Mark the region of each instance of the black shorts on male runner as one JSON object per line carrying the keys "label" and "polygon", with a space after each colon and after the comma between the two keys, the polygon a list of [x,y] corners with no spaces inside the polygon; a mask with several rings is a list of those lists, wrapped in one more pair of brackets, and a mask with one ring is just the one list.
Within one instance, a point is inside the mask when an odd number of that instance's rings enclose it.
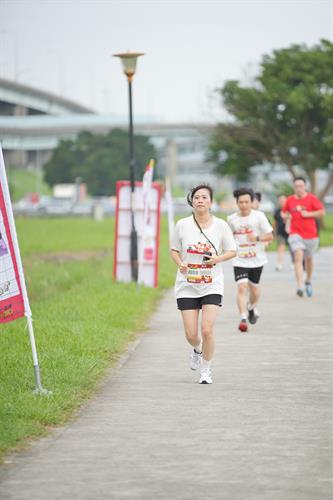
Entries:
{"label": "black shorts on male runner", "polygon": [[254,285],[258,285],[260,281],[261,274],[264,266],[252,268],[239,267],[235,266],[234,269],[234,275],[236,283],[249,282]]}
{"label": "black shorts on male runner", "polygon": [[202,305],[211,304],[216,305],[222,307],[222,301],[223,297],[219,294],[210,294],[205,296],[194,298],[187,297],[183,298],[177,298],[177,305],[179,310],[189,310],[202,309]]}

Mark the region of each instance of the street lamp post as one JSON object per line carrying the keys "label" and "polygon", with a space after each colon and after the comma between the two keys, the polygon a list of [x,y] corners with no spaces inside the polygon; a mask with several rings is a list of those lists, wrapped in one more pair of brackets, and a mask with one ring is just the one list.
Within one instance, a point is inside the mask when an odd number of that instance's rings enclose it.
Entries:
{"label": "street lamp post", "polygon": [[129,109],[129,174],[131,190],[131,202],[130,206],[131,214],[131,224],[130,247],[131,277],[132,275],[132,281],[137,282],[138,276],[138,251],[137,234],[135,226],[134,211],[135,178],[135,162],[134,157],[133,134],[133,119],[132,96],[132,82],[136,69],[137,58],[145,54],[141,53],[127,52],[112,55],[115,57],[119,57],[121,60],[124,72],[127,77],[128,83]]}

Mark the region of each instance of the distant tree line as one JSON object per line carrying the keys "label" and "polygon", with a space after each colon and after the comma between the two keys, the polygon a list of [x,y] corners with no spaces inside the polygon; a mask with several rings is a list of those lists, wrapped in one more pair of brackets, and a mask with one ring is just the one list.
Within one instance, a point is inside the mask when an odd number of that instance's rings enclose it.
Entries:
{"label": "distant tree line", "polygon": [[[79,133],[75,140],[62,140],[53,152],[51,159],[44,165],[44,179],[51,186],[59,183],[73,183],[79,176],[87,185],[88,191],[92,196],[115,195],[116,180],[129,180],[128,132],[119,129],[115,129],[104,135],[100,135],[85,131]],[[154,147],[146,136],[134,135],[134,145],[136,168],[136,180],[142,179],[144,169],[150,158],[157,155]]]}
{"label": "distant tree line", "polygon": [[[210,146],[210,160],[215,162],[217,172],[221,175],[231,174],[240,180],[247,181],[252,166],[265,163],[283,165],[294,177],[303,171],[309,179],[313,190],[322,199],[333,185],[333,44],[327,40],[322,40],[310,49],[304,45],[293,45],[289,48],[273,51],[272,55],[265,55],[261,61],[260,72],[251,85],[242,85],[239,81],[233,80],[227,81],[218,91],[222,99],[222,104],[230,115],[230,121],[216,125]],[[317,188],[316,173],[318,169],[329,169],[328,181],[319,193]]]}

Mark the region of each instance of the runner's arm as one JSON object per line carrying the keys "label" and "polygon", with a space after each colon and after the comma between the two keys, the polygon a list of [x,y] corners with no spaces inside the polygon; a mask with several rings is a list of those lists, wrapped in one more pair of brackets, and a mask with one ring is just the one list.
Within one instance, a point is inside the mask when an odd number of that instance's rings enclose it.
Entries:
{"label": "runner's arm", "polygon": [[235,257],[237,253],[236,250],[228,250],[219,255],[213,255],[210,259],[205,261],[205,263],[212,265],[216,265],[217,264],[231,259]]}
{"label": "runner's arm", "polygon": [[273,237],[273,232],[269,232],[259,236],[259,237],[258,241],[263,242],[271,242],[273,240],[274,236]]}
{"label": "runner's arm", "polygon": [[274,216],[273,224],[274,234],[277,234],[277,231],[278,227],[276,218]]}
{"label": "runner's arm", "polygon": [[187,269],[187,264],[183,262],[182,261],[180,257],[180,253],[178,250],[172,249],[171,248],[170,253],[172,259],[175,263],[180,271],[180,272],[185,273]]}
{"label": "runner's arm", "polygon": [[256,231],[248,234],[247,237],[248,241],[253,242],[255,242],[260,243],[258,242],[268,243],[272,241],[274,237],[273,236],[273,228],[264,213],[263,213],[258,212],[258,217],[260,213],[259,227]]}
{"label": "runner's arm", "polygon": [[288,201],[288,199],[287,199],[284,204],[280,212],[282,219],[286,222],[290,216]]}
{"label": "runner's arm", "polygon": [[313,218],[320,217],[326,214],[324,209],[322,209],[312,211],[308,211],[304,209],[300,211],[302,212],[301,213],[303,218]]}
{"label": "runner's arm", "polygon": [[247,237],[248,241],[255,242],[271,242],[273,239],[273,232],[268,232],[270,233],[266,233],[259,236],[252,233],[250,233]]}

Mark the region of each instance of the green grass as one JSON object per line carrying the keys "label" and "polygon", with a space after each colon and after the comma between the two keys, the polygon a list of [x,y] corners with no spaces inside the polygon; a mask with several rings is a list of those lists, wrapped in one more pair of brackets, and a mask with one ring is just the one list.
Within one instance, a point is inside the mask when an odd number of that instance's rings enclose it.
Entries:
{"label": "green grass", "polygon": [[[23,446],[28,438],[42,435],[52,426],[65,422],[71,415],[91,394],[108,367],[112,365],[129,342],[145,329],[147,320],[154,309],[163,289],[172,286],[175,272],[174,267],[168,256],[166,220],[162,221],[160,272],[160,284],[158,290],[130,284],[112,282],[112,252],[114,223],[111,218],[99,223],[86,219],[25,219],[16,220],[16,223],[32,312],[43,386],[54,393],[49,397],[33,396],[34,381],[32,356],[24,319],[1,325],[0,344],[1,387],[0,400],[0,458],[15,446]],[[84,260],[45,260],[46,256],[52,257],[69,251],[78,257],[84,252],[94,252],[107,251],[106,256]]]}
{"label": "green grass", "polygon": [[25,218],[16,218],[16,225],[19,238],[21,254],[23,256],[34,254],[42,254],[58,252],[62,252],[113,250],[114,226],[114,218],[106,218],[102,221],[98,222],[87,218]]}
{"label": "green grass", "polygon": [[320,245],[323,246],[332,246],[333,244],[333,214],[326,214],[324,218],[323,224],[321,229],[320,232]]}
{"label": "green grass", "polygon": [[19,168],[9,167],[7,171],[8,180],[10,187],[12,201],[17,201],[23,198],[28,193],[34,192],[38,192],[43,195],[51,195],[51,189],[44,181],[42,177],[43,173],[35,170],[29,170],[25,168]]}

